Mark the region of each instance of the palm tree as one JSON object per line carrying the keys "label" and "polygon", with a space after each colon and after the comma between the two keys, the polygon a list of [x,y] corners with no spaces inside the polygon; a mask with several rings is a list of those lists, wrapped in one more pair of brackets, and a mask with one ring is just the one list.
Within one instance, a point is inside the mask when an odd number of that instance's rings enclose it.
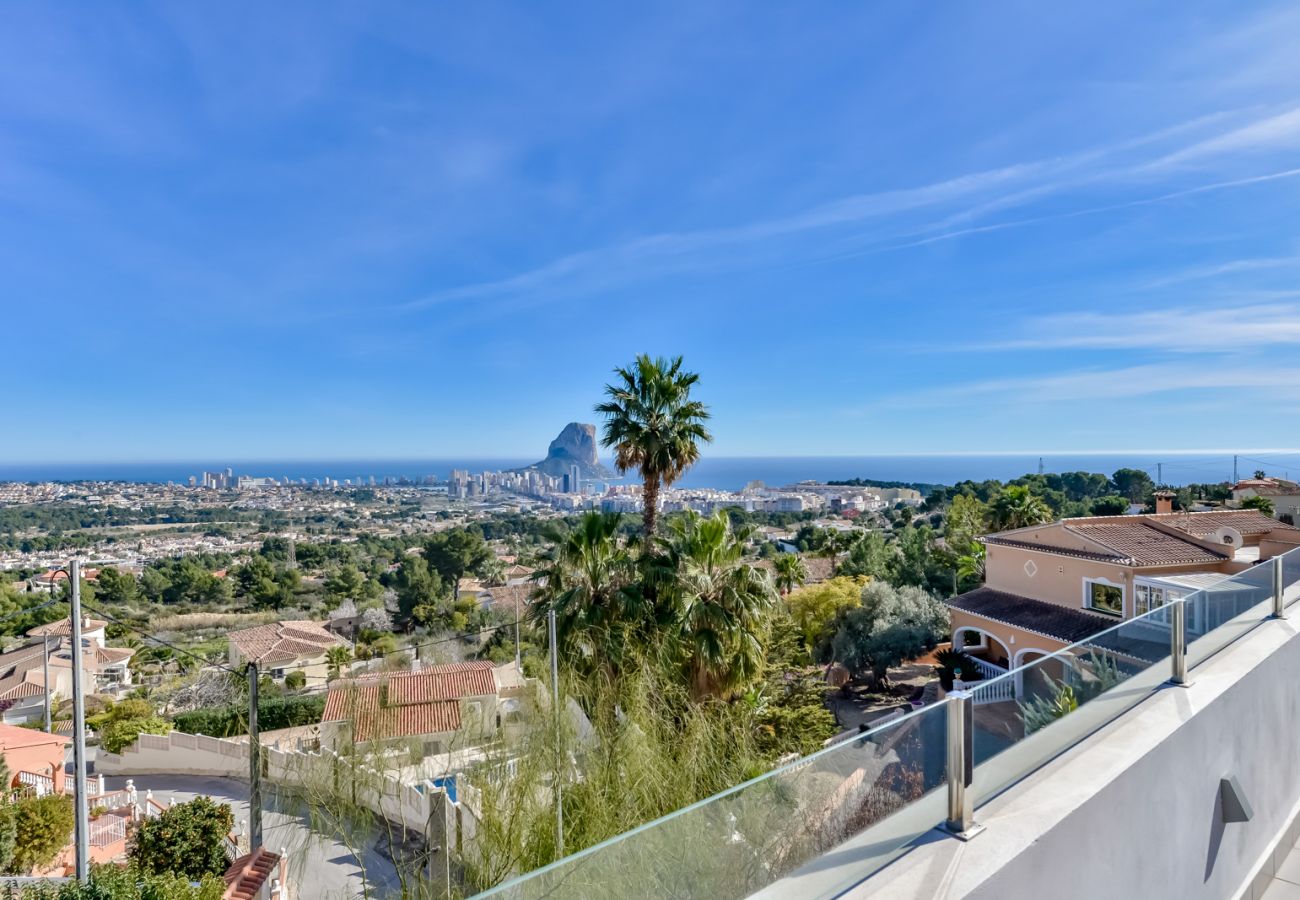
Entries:
{"label": "palm tree", "polygon": [[992,503],[989,510],[990,523],[996,532],[1050,522],[1053,517],[1052,511],[1040,497],[1032,493],[1028,487],[1023,485],[1012,485],[1004,489]]}
{"label": "palm tree", "polygon": [[340,676],[342,667],[352,658],[348,648],[341,645],[336,645],[327,649],[325,656],[328,668],[328,679],[332,680]]}
{"label": "palm tree", "polygon": [[651,544],[656,526],[658,496],[662,487],[670,486],[700,457],[699,444],[713,440],[704,424],[711,417],[705,404],[689,398],[691,389],[699,380],[699,375],[682,370],[682,356],[669,360],[641,354],[632,366],[615,369],[616,383],[604,386],[608,401],[595,406],[595,411],[606,416],[601,442],[614,449],[614,462],[621,474],[636,467],[643,478],[644,532],[647,547]]}
{"label": "palm tree", "polygon": [[986,549],[985,545],[977,541],[971,543],[967,552],[956,556],[956,574],[959,579],[977,578],[978,580],[983,581],[985,573]]}
{"label": "palm tree", "polygon": [[776,557],[774,561],[775,583],[782,595],[788,595],[790,591],[802,585],[808,578],[807,568],[803,560],[797,553],[782,553]]}
{"label": "palm tree", "polygon": [[566,666],[585,671],[602,669],[611,674],[617,671],[623,657],[629,634],[646,621],[647,611],[643,594],[635,588],[635,563],[618,533],[621,516],[591,511],[566,533],[553,533],[554,546],[531,578],[536,586],[532,596],[532,618],[543,619],[553,607],[556,613],[557,638]]}
{"label": "palm tree", "polygon": [[686,674],[692,692],[697,698],[710,696],[728,698],[748,687],[761,673],[765,653],[761,637],[765,612],[778,600],[771,577],[744,560],[744,543],[732,532],[728,517],[721,512],[707,518],[691,513],[670,523],[670,533],[660,540],[656,567],[663,573],[664,595],[672,600],[675,622],[669,633],[669,651],[676,654]]}

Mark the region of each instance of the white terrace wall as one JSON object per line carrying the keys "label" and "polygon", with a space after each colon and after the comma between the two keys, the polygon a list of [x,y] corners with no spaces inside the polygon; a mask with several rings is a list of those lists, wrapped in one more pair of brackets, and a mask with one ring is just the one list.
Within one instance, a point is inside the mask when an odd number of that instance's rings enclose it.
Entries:
{"label": "white terrace wall", "polygon": [[[165,735],[143,734],[120,754],[101,752],[96,761],[97,772],[114,775],[141,775],[178,774],[249,779],[248,743],[177,732]],[[432,809],[444,805],[441,795],[422,793],[413,786],[372,770],[364,770],[355,795],[375,813],[423,833],[428,826]],[[344,787],[337,779],[350,777],[350,766],[336,766],[337,757],[329,751],[312,753],[263,747],[264,777],[268,783],[303,789],[309,800],[312,786]]]}
{"label": "white terrace wall", "polygon": [[[1261,885],[1290,850],[1300,823],[1300,606],[1293,606],[1285,619],[1265,622],[1191,671],[1188,687],[1166,687],[1015,786],[976,809],[975,819],[987,829],[967,843],[934,832],[903,856],[842,895],[849,900],[877,898],[968,900],[1082,900],[1134,898],[1200,900],[1259,897]],[[1247,821],[1225,821],[1219,782],[1235,777],[1253,813]],[[809,868],[832,874],[837,861],[832,853]],[[851,876],[854,858],[841,852],[839,877]]]}

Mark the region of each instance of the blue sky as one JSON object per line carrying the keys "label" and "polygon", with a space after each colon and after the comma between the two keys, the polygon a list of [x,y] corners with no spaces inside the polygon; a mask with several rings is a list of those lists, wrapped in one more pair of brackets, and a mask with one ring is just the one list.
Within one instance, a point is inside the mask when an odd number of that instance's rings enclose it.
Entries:
{"label": "blue sky", "polygon": [[675,4],[246,4],[8,5],[0,35],[0,289],[6,381],[0,460],[533,455],[570,419],[588,420],[609,371],[641,351],[685,355],[715,413],[715,455],[1298,447],[1300,443],[1300,7],[1243,3],[742,4],[692,1]]}

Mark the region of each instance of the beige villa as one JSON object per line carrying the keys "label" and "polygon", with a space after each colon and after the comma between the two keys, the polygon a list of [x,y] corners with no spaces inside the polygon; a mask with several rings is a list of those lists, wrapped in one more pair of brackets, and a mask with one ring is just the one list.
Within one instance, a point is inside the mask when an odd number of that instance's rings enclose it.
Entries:
{"label": "beige villa", "polygon": [[[985,679],[1005,673],[1126,620],[1155,610],[1300,545],[1300,530],[1283,524],[1255,510],[1219,510],[1204,512],[1171,512],[1161,497],[1157,514],[1075,518],[988,535],[982,539],[986,547],[985,585],[949,600],[953,644],[973,654]],[[1231,604],[1210,607],[1204,603],[1189,605],[1187,627],[1193,637],[1219,625]],[[1244,591],[1242,602],[1253,606],[1258,594]],[[1152,625],[1168,624],[1158,615]]]}

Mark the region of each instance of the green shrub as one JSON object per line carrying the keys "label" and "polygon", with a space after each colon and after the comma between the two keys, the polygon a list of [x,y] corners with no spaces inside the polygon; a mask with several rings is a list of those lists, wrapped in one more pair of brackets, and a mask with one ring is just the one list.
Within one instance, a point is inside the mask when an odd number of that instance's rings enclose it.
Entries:
{"label": "green shrub", "polygon": [[145,873],[133,868],[126,869],[110,864],[92,866],[88,883],[82,884],[71,880],[60,885],[46,884],[30,884],[14,889],[12,894],[3,894],[6,900],[105,900],[206,900],[221,900],[225,890],[225,884],[219,876],[207,875],[198,884],[193,884],[185,877],[170,873],[156,874]]}
{"label": "green shrub", "polygon": [[284,686],[291,690],[300,690],[306,686],[306,674],[298,669],[287,674],[284,681]]}
{"label": "green shrub", "polygon": [[119,753],[126,747],[134,743],[140,734],[168,734],[172,729],[172,725],[167,720],[157,716],[111,721],[104,725],[100,733],[101,746],[108,752]]}
{"label": "green shrub", "polygon": [[74,825],[72,798],[65,795],[50,794],[45,796],[23,798],[14,805],[15,836],[14,849],[8,868],[12,873],[28,873],[35,867],[48,865],[67,844]]}
{"label": "green shrub", "polygon": [[[259,698],[258,712],[259,730],[264,731],[318,723],[324,712],[325,694],[299,696]],[[193,734],[203,734],[215,737],[232,737],[247,734],[247,707],[218,707],[201,709],[179,714],[174,718],[174,726],[177,731]]]}
{"label": "green shrub", "polygon": [[227,867],[224,840],[233,828],[233,812],[228,804],[215,802],[210,797],[200,796],[189,802],[175,805],[163,811],[159,816],[145,819],[141,824],[130,853],[132,861],[141,871],[154,874],[171,873],[193,879],[224,873]]}

